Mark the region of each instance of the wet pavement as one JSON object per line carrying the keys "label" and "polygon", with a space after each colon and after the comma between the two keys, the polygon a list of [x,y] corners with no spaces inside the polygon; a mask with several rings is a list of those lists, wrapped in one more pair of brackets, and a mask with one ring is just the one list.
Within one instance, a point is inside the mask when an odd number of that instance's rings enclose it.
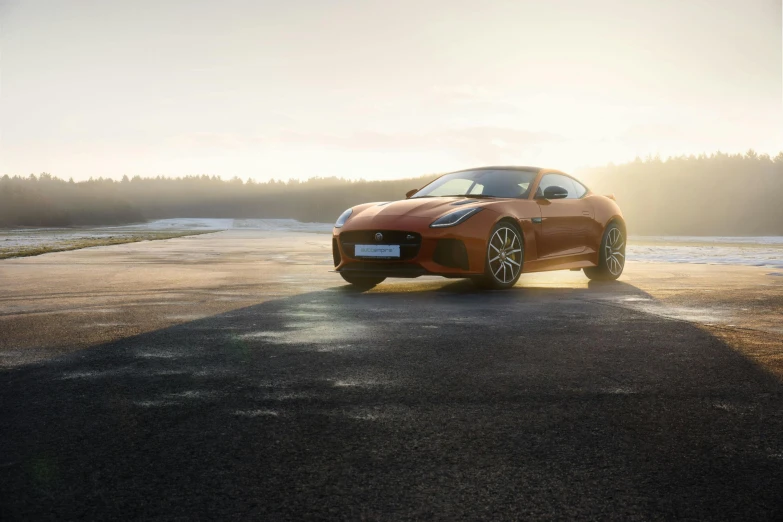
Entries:
{"label": "wet pavement", "polygon": [[367,520],[571,518],[608,519],[779,519],[783,514],[783,281],[764,268],[631,263],[618,283],[594,284],[577,272],[525,275],[511,291],[479,292],[466,282],[429,278],[384,283],[369,293],[354,292],[332,273],[328,235],[232,231],[174,240],[91,249],[0,262],[0,516],[4,519],[363,519]]}

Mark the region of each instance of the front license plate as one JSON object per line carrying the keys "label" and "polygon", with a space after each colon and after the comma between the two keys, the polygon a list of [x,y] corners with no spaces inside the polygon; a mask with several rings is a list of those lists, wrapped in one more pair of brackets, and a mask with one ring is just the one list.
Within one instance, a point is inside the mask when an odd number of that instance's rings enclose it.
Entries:
{"label": "front license plate", "polygon": [[355,245],[355,257],[373,257],[396,258],[400,258],[400,245]]}

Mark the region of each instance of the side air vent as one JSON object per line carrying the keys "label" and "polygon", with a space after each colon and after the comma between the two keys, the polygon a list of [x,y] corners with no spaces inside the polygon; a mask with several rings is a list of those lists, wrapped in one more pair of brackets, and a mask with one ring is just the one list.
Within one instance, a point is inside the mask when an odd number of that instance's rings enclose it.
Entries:
{"label": "side air vent", "polygon": [[453,239],[440,239],[437,243],[433,258],[435,262],[444,266],[455,268],[460,268],[464,270],[469,270],[469,265],[467,251],[465,245],[461,240]]}
{"label": "side air vent", "polygon": [[341,260],[341,256],[339,248],[338,249],[337,239],[333,237],[332,240],[332,249],[334,266],[336,267],[340,264]]}

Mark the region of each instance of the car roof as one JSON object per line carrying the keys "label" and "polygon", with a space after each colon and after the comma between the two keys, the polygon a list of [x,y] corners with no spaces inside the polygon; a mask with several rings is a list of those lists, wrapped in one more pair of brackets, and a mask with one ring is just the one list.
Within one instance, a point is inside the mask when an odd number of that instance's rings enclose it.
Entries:
{"label": "car roof", "polygon": [[551,170],[539,167],[527,166],[480,166],[482,167],[477,167],[465,169],[451,172],[463,172],[475,170],[515,170],[524,171],[539,172],[542,170]]}

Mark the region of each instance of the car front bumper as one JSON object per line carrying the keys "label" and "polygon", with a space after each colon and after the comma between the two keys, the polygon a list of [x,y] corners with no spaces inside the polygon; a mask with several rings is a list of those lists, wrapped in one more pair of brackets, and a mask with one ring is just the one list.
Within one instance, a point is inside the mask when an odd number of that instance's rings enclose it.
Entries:
{"label": "car front bumper", "polygon": [[[348,221],[344,227],[333,229],[332,245],[335,271],[371,277],[392,277],[413,278],[425,275],[436,275],[446,277],[470,277],[483,275],[488,234],[497,219],[495,213],[485,210],[454,227],[430,228],[433,219],[405,216],[376,216],[366,219],[359,216]],[[412,236],[417,240],[401,247],[401,258],[387,259],[356,257],[353,249],[358,237],[367,242],[374,242],[373,236],[378,232],[384,235],[384,240],[376,244],[399,244],[386,241],[386,236],[401,242]]]}

